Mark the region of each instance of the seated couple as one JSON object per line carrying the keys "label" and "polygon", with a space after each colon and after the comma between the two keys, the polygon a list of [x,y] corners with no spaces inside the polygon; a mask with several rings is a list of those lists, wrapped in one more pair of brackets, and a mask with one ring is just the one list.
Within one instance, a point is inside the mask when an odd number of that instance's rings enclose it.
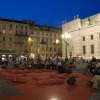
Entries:
{"label": "seated couple", "polygon": [[100,84],[100,75],[95,75],[92,79],[88,81],[89,82],[87,83],[93,87],[93,91],[97,90],[98,88],[99,90]]}
{"label": "seated couple", "polygon": [[100,67],[99,69],[95,74],[92,79],[87,82],[93,87],[93,90],[97,90],[100,86]]}

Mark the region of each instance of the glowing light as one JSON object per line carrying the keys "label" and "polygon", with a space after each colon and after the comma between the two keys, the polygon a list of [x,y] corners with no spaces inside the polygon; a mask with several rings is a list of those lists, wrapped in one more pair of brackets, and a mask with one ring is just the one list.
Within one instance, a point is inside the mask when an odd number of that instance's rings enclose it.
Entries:
{"label": "glowing light", "polygon": [[6,58],[2,58],[2,61],[6,60],[4,59]]}
{"label": "glowing light", "polygon": [[62,38],[64,38],[64,35],[61,35]]}
{"label": "glowing light", "polygon": [[59,44],[59,40],[57,38],[56,40],[56,44]]}
{"label": "glowing light", "polygon": [[55,97],[53,97],[49,100],[59,100]]}
{"label": "glowing light", "polygon": [[66,39],[71,38],[71,35],[66,32],[62,35],[61,34],[62,39]]}
{"label": "glowing light", "polygon": [[12,57],[12,55],[9,55],[9,57]]}
{"label": "glowing light", "polygon": [[5,34],[7,32],[4,30],[1,31]]}
{"label": "glowing light", "polygon": [[2,55],[3,57],[7,55]]}
{"label": "glowing light", "polygon": [[31,42],[33,41],[31,37],[29,37],[28,40],[29,43],[33,43]]}
{"label": "glowing light", "polygon": [[30,58],[34,58],[35,56],[32,52],[30,55]]}
{"label": "glowing light", "polygon": [[24,56],[22,55],[19,57],[24,58]]}

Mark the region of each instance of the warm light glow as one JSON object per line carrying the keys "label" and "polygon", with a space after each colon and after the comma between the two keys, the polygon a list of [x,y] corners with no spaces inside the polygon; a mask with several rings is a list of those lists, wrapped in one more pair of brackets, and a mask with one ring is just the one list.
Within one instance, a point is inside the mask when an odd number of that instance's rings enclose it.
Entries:
{"label": "warm light glow", "polygon": [[6,60],[4,59],[6,58],[2,58],[2,61]]}
{"label": "warm light glow", "polygon": [[56,40],[56,44],[59,44],[59,40],[57,38]]}
{"label": "warm light glow", "polygon": [[59,100],[57,98],[53,97],[49,100]]}
{"label": "warm light glow", "polygon": [[62,39],[64,38],[64,35],[61,35]]}
{"label": "warm light glow", "polygon": [[1,31],[5,34],[7,32],[4,30]]}
{"label": "warm light glow", "polygon": [[38,47],[38,49],[38,54],[40,51]]}
{"label": "warm light glow", "polygon": [[22,55],[19,57],[24,58],[24,56]]}
{"label": "warm light glow", "polygon": [[30,55],[30,59],[31,57],[33,59],[35,56],[32,52]]}
{"label": "warm light glow", "polygon": [[72,37],[71,36],[71,35],[66,32],[63,34],[63,38],[67,39]]}
{"label": "warm light glow", "polygon": [[32,38],[30,36],[28,39],[29,44],[30,43],[32,43]]}
{"label": "warm light glow", "polygon": [[7,55],[3,55],[1,56],[5,56]]}
{"label": "warm light glow", "polygon": [[9,55],[9,57],[12,57],[12,55]]}
{"label": "warm light glow", "polygon": [[10,30],[10,34],[12,34],[12,30]]}

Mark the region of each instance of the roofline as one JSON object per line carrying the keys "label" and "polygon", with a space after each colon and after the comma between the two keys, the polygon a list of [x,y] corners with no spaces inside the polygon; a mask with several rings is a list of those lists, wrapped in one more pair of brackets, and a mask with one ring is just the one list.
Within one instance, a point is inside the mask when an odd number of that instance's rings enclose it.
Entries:
{"label": "roofline", "polygon": [[0,18],[1,21],[5,21],[17,23],[28,24],[33,24],[31,23],[19,20],[12,19]]}
{"label": "roofline", "polygon": [[43,27],[56,29],[60,30],[62,29],[54,26],[42,25],[38,25],[31,22],[30,22],[23,20],[18,20],[12,19],[0,18],[0,21],[4,21],[11,22],[15,23],[26,24],[39,27]]}
{"label": "roofline", "polygon": [[44,27],[47,28],[51,28],[60,30],[62,29],[55,26],[51,26],[45,25],[39,25],[35,24],[35,25],[32,26]]}

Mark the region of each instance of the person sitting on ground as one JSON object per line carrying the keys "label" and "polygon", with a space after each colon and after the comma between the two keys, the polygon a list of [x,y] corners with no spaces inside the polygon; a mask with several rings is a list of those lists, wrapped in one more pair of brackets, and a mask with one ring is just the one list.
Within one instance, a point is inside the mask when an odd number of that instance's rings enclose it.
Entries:
{"label": "person sitting on ground", "polygon": [[94,77],[96,75],[100,75],[100,66],[98,67],[96,67],[93,72]]}
{"label": "person sitting on ground", "polygon": [[[93,74],[93,72],[96,67],[96,63],[91,61],[90,61],[86,67],[86,72],[87,72]],[[88,72],[88,71],[89,71],[90,72]]]}
{"label": "person sitting on ground", "polygon": [[93,91],[98,89],[98,87],[100,83],[100,75],[95,75],[92,79],[87,82],[93,87]]}

